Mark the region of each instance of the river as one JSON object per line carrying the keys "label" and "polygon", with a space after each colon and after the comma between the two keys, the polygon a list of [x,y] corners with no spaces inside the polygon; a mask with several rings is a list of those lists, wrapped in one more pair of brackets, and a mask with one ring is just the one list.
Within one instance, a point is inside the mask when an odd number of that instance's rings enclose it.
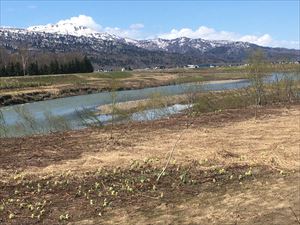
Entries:
{"label": "river", "polygon": [[[101,92],[101,93],[77,96],[55,99],[4,107],[0,108],[0,131],[1,136],[11,137],[36,134],[52,132],[61,130],[78,129],[86,127],[86,123],[97,122],[105,122],[111,119],[111,115],[102,115],[95,119],[94,117],[88,117],[86,112],[90,112],[96,109],[98,106],[111,103],[113,95],[109,92]],[[177,85],[164,86],[134,90],[116,91],[116,102],[124,102],[145,99],[155,93],[159,93],[163,96],[177,95],[190,92],[227,90],[243,88],[250,85],[249,80],[229,80],[225,81],[215,81],[200,83],[189,83]],[[187,108],[187,106],[181,105],[176,105],[166,108],[167,111],[154,119],[160,118],[166,114],[172,114],[177,113]],[[263,79],[266,84],[283,78],[285,74],[279,73],[274,73]],[[142,114],[133,114],[131,120],[143,120]],[[153,111],[144,111],[143,115],[149,118],[149,114],[153,114]],[[81,115],[85,115],[84,121]]]}

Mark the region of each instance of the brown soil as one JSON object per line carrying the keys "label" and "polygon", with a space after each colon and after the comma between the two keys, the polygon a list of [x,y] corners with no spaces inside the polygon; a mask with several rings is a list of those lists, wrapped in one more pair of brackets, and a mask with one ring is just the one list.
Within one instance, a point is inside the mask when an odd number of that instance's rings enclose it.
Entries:
{"label": "brown soil", "polygon": [[[159,121],[126,124],[115,127],[113,131],[113,139],[110,139],[110,128],[92,129],[24,138],[6,138],[0,140],[0,222],[7,224],[56,224],[60,223],[79,224],[300,224],[296,221],[300,216],[300,188],[299,184],[300,168],[300,105],[295,105],[289,108],[272,106],[259,109],[256,120],[252,108],[204,114],[194,119],[191,127],[185,130],[187,119],[182,115]],[[164,176],[157,182],[157,175],[166,161],[166,157],[181,134],[182,138],[175,149],[174,156]],[[67,213],[71,218],[66,218]]]}

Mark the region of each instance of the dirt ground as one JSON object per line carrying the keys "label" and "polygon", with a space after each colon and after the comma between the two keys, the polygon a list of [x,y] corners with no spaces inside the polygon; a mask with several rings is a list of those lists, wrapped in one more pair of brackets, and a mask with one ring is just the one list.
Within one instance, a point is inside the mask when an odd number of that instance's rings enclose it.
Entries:
{"label": "dirt ground", "polygon": [[[196,118],[189,119],[182,115],[158,121],[126,124],[115,127],[113,131],[113,139],[110,139],[110,128],[91,129],[41,136],[22,138],[8,138],[0,140],[0,222],[7,224],[180,224],[299,224],[300,212],[300,104],[289,107],[277,106],[260,108],[255,119],[253,108],[242,109],[203,114]],[[174,155],[166,172],[158,183],[156,180],[172,148],[177,141]],[[31,210],[31,204],[43,199],[48,203]],[[84,195],[75,198],[76,194],[82,187]],[[193,122],[192,126],[186,129],[187,122]],[[19,206],[22,202],[26,205],[25,209]]]}

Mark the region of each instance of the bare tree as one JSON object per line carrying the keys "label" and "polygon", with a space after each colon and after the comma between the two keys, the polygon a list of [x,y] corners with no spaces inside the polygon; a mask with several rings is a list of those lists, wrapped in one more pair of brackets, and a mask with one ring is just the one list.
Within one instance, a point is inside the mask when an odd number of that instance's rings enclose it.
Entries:
{"label": "bare tree", "polygon": [[9,56],[7,52],[4,48],[0,48],[0,66],[2,66],[6,67],[8,63]]}
{"label": "bare tree", "polygon": [[257,111],[257,107],[262,104],[262,99],[264,95],[264,85],[263,80],[266,70],[266,59],[264,53],[260,50],[258,50],[251,53],[248,60],[249,60],[249,78],[251,82],[251,84],[254,90],[255,104],[256,108],[255,115],[256,117]]}
{"label": "bare tree", "polygon": [[110,89],[111,105],[111,126],[110,139],[113,139],[113,131],[116,117],[117,111],[116,100],[117,102],[117,90],[119,85],[115,78],[112,77],[110,81],[109,82]]}
{"label": "bare tree", "polygon": [[29,58],[29,52],[28,48],[27,48],[23,46],[21,46],[18,51],[19,54],[21,58],[23,73],[24,77],[26,75],[26,71]]}
{"label": "bare tree", "polygon": [[0,108],[0,138],[3,137],[7,137],[8,129],[7,123],[6,122],[4,118],[4,116],[2,111]]}

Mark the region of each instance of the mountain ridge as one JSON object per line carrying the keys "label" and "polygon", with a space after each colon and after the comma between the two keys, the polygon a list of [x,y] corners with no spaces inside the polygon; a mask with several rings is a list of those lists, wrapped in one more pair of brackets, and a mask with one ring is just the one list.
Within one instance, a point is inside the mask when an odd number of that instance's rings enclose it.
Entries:
{"label": "mountain ridge", "polygon": [[49,24],[45,26],[34,26],[26,29],[10,28],[0,28],[0,46],[1,46],[13,52],[23,45],[27,46],[33,51],[66,52],[76,51],[88,55],[96,66],[101,67],[115,67],[130,66],[138,68],[153,66],[181,66],[187,64],[216,63],[242,63],[246,61],[247,56],[251,51],[259,49],[263,50],[270,61],[278,61],[283,60],[296,61],[300,60],[300,50],[280,48],[265,47],[246,42],[235,41],[195,39],[184,37],[169,40],[160,38],[154,39],[138,40],[120,37],[116,35],[103,32],[99,32],[85,26],[78,26],[67,24],[62,24],[63,30],[60,26]]}

